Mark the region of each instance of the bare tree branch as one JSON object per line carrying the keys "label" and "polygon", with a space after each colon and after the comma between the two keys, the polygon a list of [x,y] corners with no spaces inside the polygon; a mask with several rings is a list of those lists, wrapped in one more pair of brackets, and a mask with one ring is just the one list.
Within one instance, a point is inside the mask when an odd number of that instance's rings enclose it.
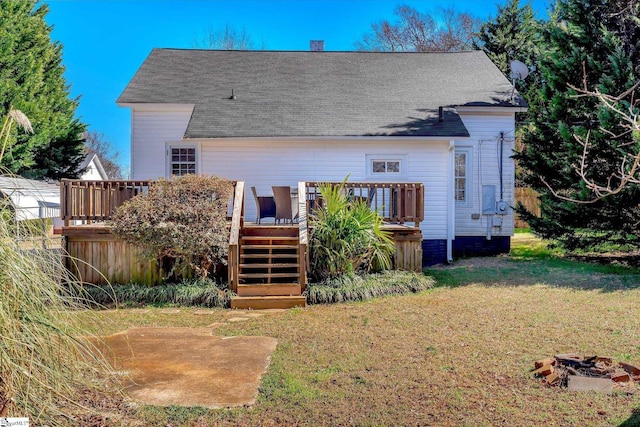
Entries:
{"label": "bare tree branch", "polygon": [[217,29],[211,28],[202,36],[198,38],[194,38],[191,43],[192,48],[207,49],[230,50],[250,50],[254,49],[254,43],[249,34],[245,28],[237,29],[229,24],[227,23],[223,29]]}
{"label": "bare tree branch", "polygon": [[407,52],[417,51],[422,52],[446,52],[472,50],[473,39],[480,27],[480,21],[468,13],[458,12],[454,7],[444,8],[439,8],[433,13],[422,13],[413,7],[402,5],[395,9],[396,23],[385,20],[371,25],[372,32],[364,35],[362,39],[355,44],[358,50],[376,51]]}
{"label": "bare tree branch", "polygon": [[97,154],[104,169],[109,179],[122,179],[124,175],[123,171],[124,169],[120,163],[120,153],[114,149],[111,143],[107,140],[105,135],[96,131],[88,131],[84,133],[85,143],[85,154]]}
{"label": "bare tree branch", "polygon": [[594,194],[594,198],[587,200],[581,200],[561,194],[542,178],[541,180],[554,196],[562,200],[583,204],[589,204],[594,203],[602,199],[619,193],[632,184],[640,184],[640,114],[639,101],[636,96],[640,86],[640,80],[628,89],[616,96],[602,93],[599,89],[588,90],[586,76],[583,80],[583,88],[578,88],[572,85],[567,86],[578,93],[573,97],[590,97],[598,99],[601,105],[613,112],[619,117],[620,125],[624,131],[617,134],[608,129],[601,127],[600,130],[607,134],[614,140],[631,134],[633,141],[619,145],[620,148],[629,148],[628,152],[621,152],[617,172],[610,175],[602,182],[597,182],[590,174],[589,141],[591,132],[589,130],[585,138],[573,135],[577,142],[582,145],[583,149],[580,161],[580,165],[575,167],[576,172],[588,190]]}

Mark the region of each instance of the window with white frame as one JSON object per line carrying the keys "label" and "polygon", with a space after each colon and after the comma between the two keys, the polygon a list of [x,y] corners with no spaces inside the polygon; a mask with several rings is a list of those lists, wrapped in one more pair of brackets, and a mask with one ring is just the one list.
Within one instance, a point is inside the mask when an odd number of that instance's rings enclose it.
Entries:
{"label": "window with white frame", "polygon": [[470,148],[456,148],[454,162],[454,193],[455,201],[459,203],[466,203],[469,201],[471,184],[471,152]]}
{"label": "window with white frame", "polygon": [[373,160],[372,167],[373,173],[397,174],[400,173],[400,160]]}
{"label": "window with white frame", "polygon": [[402,177],[406,175],[406,160],[405,156],[381,156],[367,155],[367,176],[372,177],[385,178]]}
{"label": "window with white frame", "polygon": [[181,147],[173,146],[169,148],[169,174],[172,175],[180,176],[188,174],[193,174],[197,173],[197,152],[196,147],[192,146]]}

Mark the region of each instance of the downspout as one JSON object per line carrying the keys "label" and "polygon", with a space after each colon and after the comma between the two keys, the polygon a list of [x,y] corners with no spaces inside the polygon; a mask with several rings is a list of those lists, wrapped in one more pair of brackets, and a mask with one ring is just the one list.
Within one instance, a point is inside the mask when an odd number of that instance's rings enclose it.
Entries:
{"label": "downspout", "polygon": [[447,224],[447,247],[446,251],[447,263],[449,264],[453,263],[452,248],[455,232],[455,204],[454,199],[455,177],[455,140],[450,140],[449,147],[449,177],[448,184],[447,207],[447,215],[448,219]]}

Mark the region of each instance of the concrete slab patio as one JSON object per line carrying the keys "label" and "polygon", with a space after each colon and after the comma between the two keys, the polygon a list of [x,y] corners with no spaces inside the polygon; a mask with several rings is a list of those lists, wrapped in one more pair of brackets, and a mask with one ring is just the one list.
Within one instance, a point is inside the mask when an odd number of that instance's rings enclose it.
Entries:
{"label": "concrete slab patio", "polygon": [[178,327],[170,328],[148,327],[136,327],[104,338],[99,346],[101,351],[115,368],[128,374],[127,392],[134,401],[145,404],[164,406],[174,405],[185,406],[201,406],[209,408],[236,407],[255,403],[261,376],[265,373],[278,340],[268,337],[254,337],[250,336],[228,337],[213,336],[211,328],[194,328]]}

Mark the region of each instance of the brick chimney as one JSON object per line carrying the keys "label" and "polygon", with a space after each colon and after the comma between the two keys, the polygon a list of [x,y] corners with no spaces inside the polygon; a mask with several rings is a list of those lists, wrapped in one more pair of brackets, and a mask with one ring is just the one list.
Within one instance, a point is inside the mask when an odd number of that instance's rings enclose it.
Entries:
{"label": "brick chimney", "polygon": [[324,51],[324,40],[311,40],[310,43],[310,51],[315,52],[320,52]]}

